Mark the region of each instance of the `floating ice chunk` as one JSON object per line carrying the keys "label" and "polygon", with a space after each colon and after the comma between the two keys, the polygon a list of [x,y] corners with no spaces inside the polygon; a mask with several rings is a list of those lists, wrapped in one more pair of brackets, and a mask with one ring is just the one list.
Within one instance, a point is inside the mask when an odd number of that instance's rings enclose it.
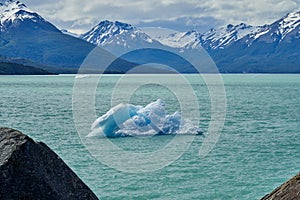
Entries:
{"label": "floating ice chunk", "polygon": [[198,134],[203,132],[197,127],[192,126],[188,120],[183,120],[179,112],[175,112],[174,114],[168,115],[165,110],[165,105],[162,100],[158,99],[157,101],[151,103],[144,107],[140,106],[136,106],[131,104],[120,104],[112,108],[105,114],[97,119],[92,125],[92,132],[87,136],[90,137],[103,135],[107,137],[137,136],[156,135],[161,135],[184,134]]}
{"label": "floating ice chunk", "polygon": [[[132,104],[119,104],[111,109],[104,115],[98,118],[92,125],[92,130],[95,130],[88,136],[94,136],[97,131],[103,133],[105,136],[110,137],[117,137],[116,133],[114,133],[118,130],[119,126],[129,119],[135,115],[137,115],[137,111],[139,107],[131,105]],[[96,128],[96,132],[95,131]]]}

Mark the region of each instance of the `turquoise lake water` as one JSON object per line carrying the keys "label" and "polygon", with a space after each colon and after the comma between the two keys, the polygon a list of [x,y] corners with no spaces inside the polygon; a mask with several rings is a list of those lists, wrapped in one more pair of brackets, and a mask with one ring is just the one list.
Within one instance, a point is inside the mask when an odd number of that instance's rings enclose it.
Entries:
{"label": "turquoise lake water", "polygon": [[[52,148],[101,199],[259,199],[279,185],[300,171],[300,75],[222,75],[226,92],[227,106],[226,120],[220,138],[212,151],[204,158],[199,158],[199,150],[204,140],[203,136],[197,136],[191,145],[178,160],[159,170],[145,173],[129,173],[114,169],[103,164],[92,156],[81,142],[76,130],[73,115],[72,98],[75,76],[70,75],[60,76],[0,76],[0,125],[15,128],[29,135],[36,140],[42,141]],[[138,89],[131,97],[131,103],[145,105],[160,98],[166,103],[166,109],[171,113],[180,109],[176,96],[169,90],[156,84],[149,84]],[[111,139],[112,143],[129,152],[146,152],[160,149],[172,140],[174,136],[159,136],[161,137],[140,138],[136,137]],[[194,89],[200,105],[200,128],[206,133],[209,125],[211,114],[211,106],[210,97],[204,82],[194,75],[187,75],[186,78]],[[121,76],[115,75],[105,75],[102,79],[102,87],[97,89],[95,99],[95,108],[99,117],[111,108],[110,95],[115,83]],[[160,74],[159,79],[168,80],[177,87],[181,87],[171,75],[165,76]],[[96,142],[101,143],[101,138],[95,138]],[[130,81],[126,87],[130,88]]]}

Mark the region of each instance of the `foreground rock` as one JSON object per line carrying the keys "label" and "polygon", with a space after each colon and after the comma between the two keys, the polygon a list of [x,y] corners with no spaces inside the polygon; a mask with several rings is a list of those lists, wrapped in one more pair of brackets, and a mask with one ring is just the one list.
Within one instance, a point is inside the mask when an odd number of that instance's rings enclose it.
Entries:
{"label": "foreground rock", "polygon": [[300,173],[276,189],[271,193],[262,198],[262,200],[299,200],[300,198]]}
{"label": "foreground rock", "polygon": [[53,200],[58,199],[62,200],[73,199],[98,199],[95,195],[61,159],[48,147],[44,143],[32,141],[32,139],[18,131],[7,128],[0,128],[0,199],[49,199]]}

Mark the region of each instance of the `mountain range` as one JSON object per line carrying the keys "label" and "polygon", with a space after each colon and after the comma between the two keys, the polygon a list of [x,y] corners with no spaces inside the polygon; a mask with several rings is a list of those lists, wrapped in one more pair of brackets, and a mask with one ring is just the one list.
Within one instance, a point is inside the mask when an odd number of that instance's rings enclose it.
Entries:
{"label": "mountain range", "polygon": [[[12,0],[0,0],[0,63],[3,57],[13,62],[18,59],[17,64],[24,64],[20,60],[33,67],[56,73],[75,73],[86,57],[96,46],[100,46],[102,54],[109,57],[115,55],[118,59],[112,65],[110,69],[113,72],[125,72],[134,66],[151,61],[171,65],[180,72],[187,73],[194,72],[189,64],[182,60],[178,60],[174,55],[159,51],[155,49],[165,49],[176,53],[180,56],[182,52],[195,54],[195,52],[205,49],[209,54],[216,64],[220,72],[225,73],[300,73],[300,52],[298,48],[300,44],[300,12],[290,13],[271,24],[260,26],[253,26],[242,23],[237,25],[230,24],[225,27],[210,30],[204,33],[200,33],[195,30],[184,32],[176,32],[166,35],[151,37],[145,32],[129,24],[120,22],[102,21],[86,33],[79,36],[72,34],[66,30],[60,30],[36,13],[30,10],[21,2]],[[130,53],[124,56],[118,57],[124,53],[133,51],[142,47],[146,50],[135,53]],[[93,72],[92,68],[89,73]]]}
{"label": "mountain range", "polygon": [[195,30],[184,32],[176,32],[168,35],[158,36],[152,39],[140,30],[127,24],[118,22],[102,22],[96,26],[90,31],[80,37],[96,45],[109,49],[112,52],[116,52],[122,49],[130,50],[130,46],[133,50],[142,43],[152,43],[152,46],[159,46],[157,42],[165,46],[178,49],[179,55],[181,51],[192,50],[196,51],[203,48],[206,50],[216,63],[220,72],[227,73],[300,73],[300,61],[299,57],[300,52],[298,48],[300,44],[300,11],[294,13],[290,13],[280,19],[269,25],[257,26],[253,26],[242,23],[238,25],[234,25],[230,24],[225,27],[210,30],[204,33],[200,33]]}
{"label": "mountain range", "polygon": [[77,38],[64,34],[54,26],[54,25],[47,21],[38,14],[28,9],[25,5],[18,1],[10,0],[2,0],[0,3],[0,55],[9,58],[20,58],[28,60],[41,66],[54,66],[46,69],[55,72],[76,72],[76,71],[86,56],[95,46]]}

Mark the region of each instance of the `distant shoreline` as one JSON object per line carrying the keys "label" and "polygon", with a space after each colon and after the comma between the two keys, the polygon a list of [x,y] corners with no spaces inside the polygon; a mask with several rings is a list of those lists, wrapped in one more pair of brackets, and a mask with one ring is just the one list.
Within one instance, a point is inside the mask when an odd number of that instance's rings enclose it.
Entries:
{"label": "distant shoreline", "polygon": [[[67,74],[61,73],[63,74],[55,73],[50,73],[48,74],[0,74],[0,76],[67,76],[86,75],[90,76],[103,75],[123,75],[126,73],[91,73],[73,74]],[[210,75],[299,75],[300,73],[286,73],[280,72],[282,73],[178,73],[182,75],[203,75],[201,74]],[[175,73],[129,73],[126,75],[178,75]]]}

